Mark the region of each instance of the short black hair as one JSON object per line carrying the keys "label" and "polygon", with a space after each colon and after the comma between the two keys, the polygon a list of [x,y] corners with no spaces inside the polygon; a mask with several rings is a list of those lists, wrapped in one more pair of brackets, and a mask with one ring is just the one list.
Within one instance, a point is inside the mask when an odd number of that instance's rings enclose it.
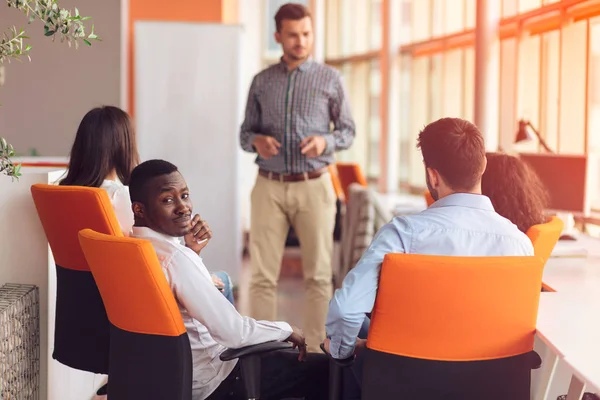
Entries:
{"label": "short black hair", "polygon": [[485,149],[483,136],[477,126],[470,122],[459,118],[442,118],[426,126],[419,134],[417,147],[421,149],[425,167],[436,169],[450,187],[455,190],[468,190],[474,188],[481,181],[485,160]]}
{"label": "short black hair", "polygon": [[167,161],[158,159],[154,159],[143,162],[133,169],[130,180],[129,189],[131,202],[138,202],[146,205],[148,199],[147,186],[150,181],[155,178],[162,175],[167,175],[179,170],[175,165]]}

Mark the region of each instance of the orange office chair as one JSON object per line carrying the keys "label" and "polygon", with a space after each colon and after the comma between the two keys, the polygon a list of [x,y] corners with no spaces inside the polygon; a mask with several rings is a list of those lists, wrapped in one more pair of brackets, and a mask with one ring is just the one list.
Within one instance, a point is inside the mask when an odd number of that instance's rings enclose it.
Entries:
{"label": "orange office chair", "polygon": [[361,185],[366,187],[368,184],[366,178],[365,178],[359,165],[354,163],[341,163],[336,163],[337,174],[344,194],[344,198],[348,200],[349,194],[349,186],[353,183],[357,183]]}
{"label": "orange office chair", "polygon": [[55,331],[53,358],[69,367],[95,373],[108,373],[109,350],[109,325],[103,302],[78,241],[78,233],[81,229],[90,228],[110,235],[123,236],[107,194],[105,190],[98,188],[36,184],[30,188],[37,211],[55,260],[57,277]]}
{"label": "orange office chair", "polygon": [[[145,240],[101,234],[86,228],[79,233],[79,241],[102,296],[110,324],[110,338],[109,399],[114,400],[144,399],[149,400],[192,400],[192,358],[189,339],[179,309],[151,243]],[[220,355],[221,359],[240,359],[244,381],[250,398],[259,398],[260,384],[260,355],[266,352],[292,347],[289,343],[269,342],[240,349],[229,349]]]}
{"label": "orange office chair", "polygon": [[541,257],[544,263],[545,264],[550,257],[553,250],[559,239],[564,227],[564,222],[559,218],[553,215],[548,222],[530,227],[527,232],[527,235],[532,242],[535,255]]}
{"label": "orange office chair", "polygon": [[428,189],[424,193],[424,195],[426,202],[427,207],[430,207],[435,201]]}
{"label": "orange office chair", "polygon": [[458,257],[400,254],[389,254],[384,258],[376,302],[373,310],[364,361],[362,398],[367,400],[382,399],[444,399],[529,400],[531,368],[538,368],[541,361],[533,349],[543,265],[540,257]]}
{"label": "orange office chair", "polygon": [[101,234],[86,228],[79,233],[79,241],[102,296],[110,324],[110,400],[133,399],[157,399],[192,400],[192,359],[189,339],[175,300],[150,242],[138,239]]}

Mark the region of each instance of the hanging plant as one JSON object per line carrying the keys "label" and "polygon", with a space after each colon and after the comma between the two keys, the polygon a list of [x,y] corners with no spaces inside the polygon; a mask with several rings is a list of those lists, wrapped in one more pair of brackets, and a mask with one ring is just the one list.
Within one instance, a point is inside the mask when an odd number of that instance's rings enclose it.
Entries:
{"label": "hanging plant", "polygon": [[[68,9],[60,7],[57,0],[7,0],[7,6],[23,11],[29,18],[29,23],[38,20],[44,22],[44,35],[52,38],[53,42],[58,37],[61,42],[67,42],[70,47],[74,45],[77,49],[80,41],[91,47],[92,41],[101,39],[95,34],[93,24],[90,33],[86,35],[85,21],[91,17],[81,17],[77,8],[72,11]],[[0,36],[0,67],[4,62],[21,61],[24,56],[31,62],[30,51],[32,47],[25,42],[29,38],[23,29],[18,29],[14,25]],[[14,149],[4,138],[0,137],[0,173],[16,179],[20,176],[20,165],[14,165],[11,159],[14,155]]]}

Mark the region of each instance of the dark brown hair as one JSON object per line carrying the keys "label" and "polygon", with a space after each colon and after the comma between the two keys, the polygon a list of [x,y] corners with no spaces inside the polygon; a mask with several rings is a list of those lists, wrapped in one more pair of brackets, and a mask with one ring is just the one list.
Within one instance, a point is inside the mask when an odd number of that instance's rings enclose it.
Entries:
{"label": "dark brown hair", "polygon": [[485,160],[485,150],[483,136],[477,127],[468,121],[457,118],[442,118],[426,126],[419,134],[417,147],[421,149],[425,167],[437,170],[447,184],[454,190],[469,190],[475,187],[481,178]]}
{"label": "dark brown hair", "polygon": [[532,169],[524,162],[516,157],[500,153],[487,153],[488,162],[482,181],[482,194],[489,197],[497,213],[513,222],[522,232],[526,232],[531,226],[546,222],[544,211],[548,204],[548,194],[542,182]]}
{"label": "dark brown hair", "polygon": [[308,8],[301,4],[295,3],[287,3],[280,7],[275,15],[275,20],[277,32],[281,31],[282,24],[284,20],[298,20],[302,19],[306,17],[313,18]]}
{"label": "dark brown hair", "polygon": [[79,125],[71,151],[67,176],[59,183],[63,185],[99,187],[107,176],[114,170],[122,183],[126,185],[129,183],[131,172],[139,162],[139,157],[137,149],[134,131],[128,114],[119,108],[111,106],[104,106],[93,109],[86,114]]}

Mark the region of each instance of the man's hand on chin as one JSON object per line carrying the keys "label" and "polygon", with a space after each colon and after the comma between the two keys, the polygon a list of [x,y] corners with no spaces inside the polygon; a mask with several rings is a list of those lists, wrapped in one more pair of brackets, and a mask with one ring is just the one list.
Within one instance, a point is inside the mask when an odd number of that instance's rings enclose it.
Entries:
{"label": "man's hand on chin", "polygon": [[209,241],[212,237],[212,232],[208,224],[204,219],[203,221],[198,213],[193,218],[191,222],[191,228],[189,232],[184,236],[185,244],[187,247],[191,249],[199,255],[204,247],[206,247]]}

